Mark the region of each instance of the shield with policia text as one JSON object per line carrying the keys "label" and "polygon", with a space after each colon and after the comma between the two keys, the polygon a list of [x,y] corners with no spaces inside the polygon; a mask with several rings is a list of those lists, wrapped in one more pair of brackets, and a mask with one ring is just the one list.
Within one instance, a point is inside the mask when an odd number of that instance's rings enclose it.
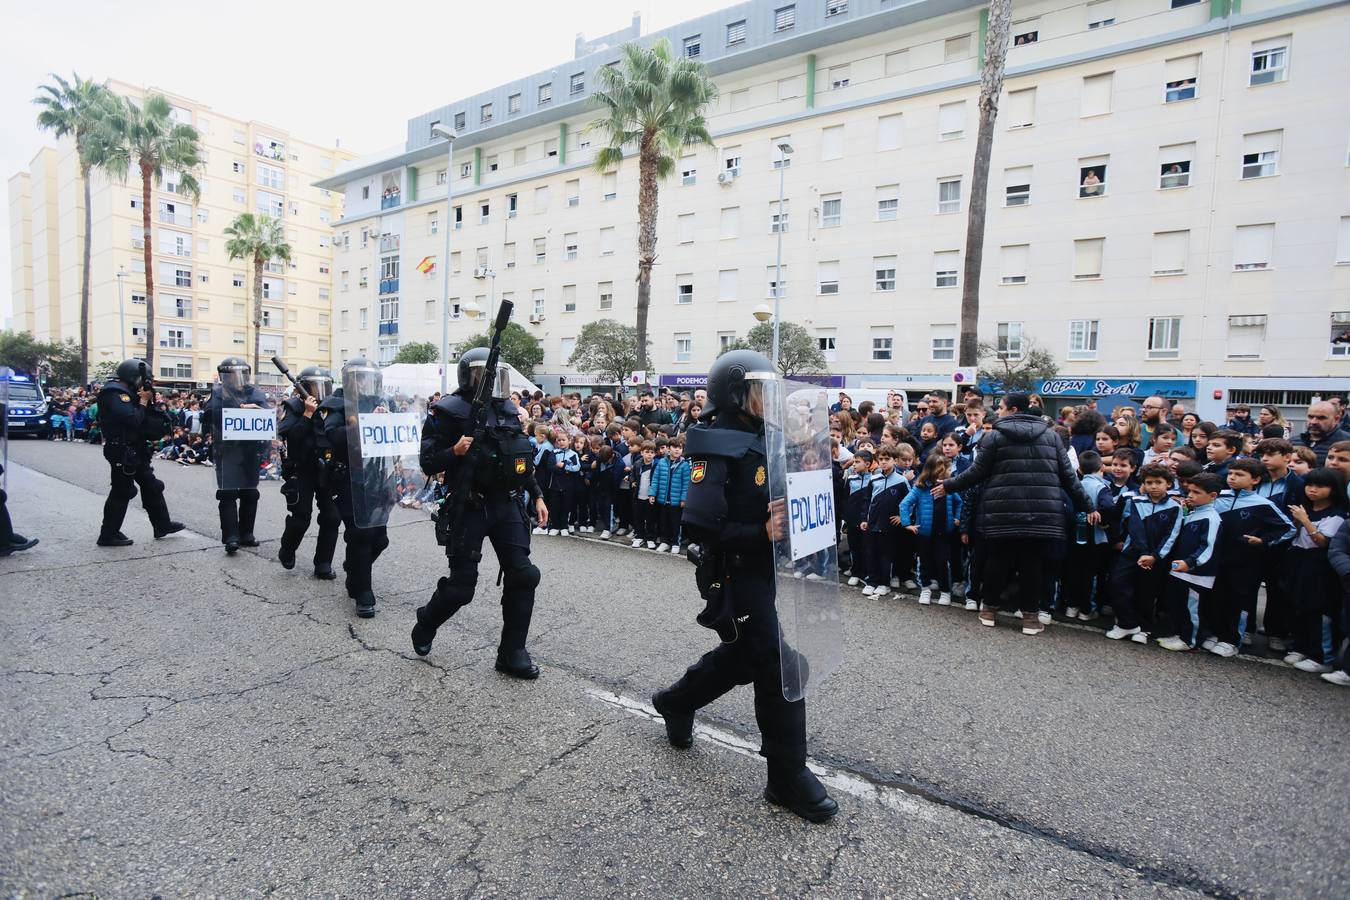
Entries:
{"label": "shield with policia text", "polygon": [[764,410],[767,468],[771,502],[782,505],[787,525],[785,537],[773,542],[776,600],[779,625],[783,694],[787,700],[796,700],[815,690],[842,662],[843,635],[837,552],[837,514],[834,498],[828,402],[820,400],[820,386],[778,379],[764,382]]}
{"label": "shield with policia text", "polygon": [[425,415],[425,401],[386,396],[381,371],[374,363],[364,367],[347,367],[343,373],[343,384],[352,506],[355,524],[362,529],[387,525],[391,511],[402,498],[416,495],[425,482],[419,463],[421,436]]}
{"label": "shield with policia text", "polygon": [[276,434],[276,415],[265,395],[255,387],[233,388],[218,384],[213,387],[211,403],[220,414],[214,421],[213,431],[215,472],[218,489],[232,491],[257,489],[261,468],[269,459]]}

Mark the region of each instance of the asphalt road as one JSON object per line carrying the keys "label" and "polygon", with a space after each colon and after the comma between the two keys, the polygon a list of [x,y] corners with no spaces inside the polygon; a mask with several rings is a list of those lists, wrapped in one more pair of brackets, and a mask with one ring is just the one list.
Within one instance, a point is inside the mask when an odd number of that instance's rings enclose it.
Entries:
{"label": "asphalt road", "polygon": [[1010,627],[981,629],[973,614],[845,591],[847,662],[809,703],[810,748],[843,808],[834,824],[811,827],[761,801],[763,772],[748,689],[709,706],[693,751],[671,750],[644,703],[715,640],[696,624],[692,568],[686,560],[575,538],[536,538],[534,556],[543,573],[530,646],[545,673],[537,683],[512,682],[491,670],[500,618],[494,567],[485,563],[476,601],[444,627],[426,661],[411,655],[407,630],[445,564],[426,519],[400,510],[374,580],[382,605],[375,620],[356,620],[339,582],[314,582],[301,566],[287,573],[273,560],[285,513],[275,484],[264,484],[258,550],[227,559],[219,547],[211,471],[159,464],[173,513],[193,531],[155,542],[136,502],[124,530],[138,542],[122,551],[94,547],[107,475],[97,447],[17,441],[11,447],[10,507],[18,530],[43,539],[36,550],[0,561],[0,700],[0,893],[4,896],[492,896],[965,896],[1106,897],[1203,893],[1224,896],[1345,896],[1350,890],[1350,855],[1345,851],[1350,693],[1280,665],[1110,643],[1091,631],[1058,626],[1033,639]]}

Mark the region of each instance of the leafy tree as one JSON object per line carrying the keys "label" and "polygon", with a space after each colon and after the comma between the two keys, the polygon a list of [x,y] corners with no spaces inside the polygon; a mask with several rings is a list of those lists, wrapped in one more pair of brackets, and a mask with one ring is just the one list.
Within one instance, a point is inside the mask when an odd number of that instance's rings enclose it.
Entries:
{"label": "leafy tree", "polygon": [[630,43],[623,45],[618,65],[601,67],[596,74],[599,87],[592,100],[603,108],[603,117],[586,126],[588,132],[599,132],[606,145],[597,151],[594,169],[604,174],[618,168],[625,155],[624,147],[636,147],[638,160],[638,289],[634,351],[639,363],[633,370],[647,370],[648,328],[652,268],[656,260],[658,196],[659,181],[675,170],[676,162],[688,143],[713,143],[703,112],[718,93],[704,66],[675,52],[668,40],[661,39],[649,48]]}
{"label": "leafy tree", "polygon": [[80,346],[71,338],[56,342],[37,341],[30,332],[0,332],[0,365],[38,377],[45,381],[61,386],[76,386],[83,385],[81,370],[82,363]]}
{"label": "leafy tree", "polygon": [[194,204],[200,201],[200,185],[194,174],[200,164],[199,134],[194,127],[177,123],[172,117],[172,106],[162,94],[152,94],[140,102],[125,98],[110,107],[106,120],[108,131],[107,160],[104,167],[124,182],[130,168],[135,167],[141,179],[141,208],[144,236],[143,251],[146,291],[146,361],[150,371],[154,372],[155,314],[153,247],[151,236],[152,187],[161,185],[166,171],[178,173],[177,193],[191,199]]}
{"label": "leafy tree", "polygon": [[70,82],[53,72],[51,84],[40,85],[34,103],[41,107],[36,120],[39,128],[50,132],[57,138],[74,137],[84,196],[84,223],[81,282],[80,327],[80,371],[78,383],[87,383],[89,346],[90,292],[92,241],[91,170],[103,167],[107,160],[108,145],[102,134],[111,94],[103,85],[82,78],[73,72]]}
{"label": "leafy tree", "polygon": [[[822,373],[827,371],[827,361],[817,342],[802,325],[791,322],[781,322],[779,330],[779,356],[778,367],[782,376],[789,377],[803,373]],[[737,340],[723,352],[735,349],[751,349],[772,359],[773,333],[773,322],[766,322],[755,325],[744,338]]]}
{"label": "leafy tree", "polygon": [[[501,358],[523,374],[530,375],[536,366],[542,364],[545,355],[539,341],[518,324],[511,321],[504,329],[501,342]],[[467,350],[477,347],[489,347],[491,342],[491,332],[485,332],[468,339],[458,346],[457,356]]]}
{"label": "leafy tree", "polygon": [[115,375],[116,369],[120,361],[114,360],[105,360],[96,364],[91,371],[91,383],[95,385],[101,385],[112,379]]}
{"label": "leafy tree", "polygon": [[1001,352],[996,344],[986,342],[979,344],[979,358],[984,362],[978,372],[979,381],[993,384],[997,393],[1002,394],[1013,392],[1032,392],[1037,381],[1056,378],[1058,371],[1058,363],[1050,352],[1040,347],[1030,337],[1023,337],[1023,354],[1018,358],[1012,358],[1005,352]]}
{"label": "leafy tree", "polygon": [[592,373],[603,376],[605,380],[618,384],[630,373],[640,370],[641,361],[637,352],[637,329],[612,319],[601,319],[582,326],[570,362],[571,366],[578,371]]}
{"label": "leafy tree", "polygon": [[394,363],[424,364],[431,363],[438,363],[440,359],[439,349],[433,344],[429,342],[415,342],[401,346],[395,358]]}
{"label": "leafy tree", "polygon": [[268,216],[242,213],[223,231],[227,238],[226,251],[230,259],[249,259],[253,269],[253,321],[254,337],[252,366],[254,373],[259,370],[262,317],[263,273],[265,264],[273,259],[289,261],[291,257],[291,246],[286,242],[283,222]]}

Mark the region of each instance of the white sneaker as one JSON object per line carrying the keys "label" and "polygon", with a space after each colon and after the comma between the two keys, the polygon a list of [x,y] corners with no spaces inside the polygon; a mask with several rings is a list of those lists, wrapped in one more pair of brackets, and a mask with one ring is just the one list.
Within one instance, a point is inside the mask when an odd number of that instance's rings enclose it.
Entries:
{"label": "white sneaker", "polygon": [[550,529],[547,533],[551,536],[557,536],[561,533],[559,529]]}
{"label": "white sneaker", "polygon": [[979,605],[977,601],[967,599],[965,602],[965,611],[978,611]]}
{"label": "white sneaker", "polygon": [[1043,625],[1048,625],[1053,623],[1053,616],[1050,612],[1042,611],[1038,613],[1038,620]]}
{"label": "white sneaker", "polygon": [[609,530],[605,530],[600,533],[600,539],[607,539],[611,538],[612,534]]}
{"label": "white sneaker", "polygon": [[1116,625],[1105,633],[1105,637],[1114,640],[1121,640],[1127,637],[1140,633],[1141,629],[1137,627],[1128,629]]}
{"label": "white sneaker", "polygon": [[1304,654],[1294,651],[1295,652],[1290,652],[1283,657],[1283,661],[1288,664],[1293,665],[1303,661],[1307,658]]}
{"label": "white sneaker", "polygon": [[655,541],[650,541],[650,540],[646,542],[646,547],[649,549],[655,549],[657,545]]}
{"label": "white sneaker", "polygon": [[631,548],[638,548],[642,547],[643,543],[642,539],[634,539],[631,543]]}
{"label": "white sneaker", "polygon": [[862,593],[866,596],[873,596],[877,589],[869,585],[863,588]]}
{"label": "white sneaker", "polygon": [[1085,611],[1080,611],[1077,617],[1079,621],[1088,622],[1093,620],[1094,616],[1088,611],[1084,610]]}
{"label": "white sneaker", "polygon": [[1201,649],[1212,652],[1219,642],[1217,638],[1218,637],[1210,636],[1201,643]]}
{"label": "white sneaker", "polygon": [[1239,651],[1237,647],[1227,642],[1216,642],[1214,646],[1210,649],[1210,652],[1221,657],[1228,658],[1238,655]]}
{"label": "white sneaker", "polygon": [[1136,643],[1147,645],[1149,638],[1149,634],[1141,632],[1131,636],[1131,640]]}
{"label": "white sneaker", "polygon": [[1160,647],[1168,651],[1179,652],[1189,651],[1191,649],[1189,644],[1177,636],[1169,636],[1169,637],[1158,639],[1157,642]]}
{"label": "white sneaker", "polygon": [[660,553],[666,553],[670,548],[670,544],[663,542],[657,545],[655,549]]}
{"label": "white sneaker", "polygon": [[897,577],[892,577],[890,580],[890,587],[895,589],[900,587],[900,579]]}
{"label": "white sneaker", "polygon": [[805,580],[808,581],[819,581],[823,580],[822,576],[814,572],[806,573]]}
{"label": "white sneaker", "polygon": [[937,601],[939,606],[950,606],[952,602],[952,597],[950,593],[946,592],[941,592]]}
{"label": "white sneaker", "polygon": [[1318,662],[1314,659],[1308,658],[1297,663],[1293,666],[1299,670],[1305,672],[1319,675],[1328,673],[1332,671],[1332,667]]}
{"label": "white sneaker", "polygon": [[1342,670],[1336,670],[1331,672],[1322,674],[1321,679],[1329,683],[1339,686],[1346,687],[1350,687],[1350,674]]}
{"label": "white sneaker", "polygon": [[891,592],[889,586],[883,584],[883,585],[875,589],[873,596],[879,597],[883,597],[887,595]]}
{"label": "white sneaker", "polygon": [[1280,653],[1286,652],[1290,649],[1287,642],[1283,639],[1278,637],[1272,637],[1268,639],[1268,648],[1271,652]]}
{"label": "white sneaker", "polygon": [[1076,607],[1067,607],[1064,614],[1066,619],[1077,619],[1079,615],[1079,609]]}
{"label": "white sneaker", "polygon": [[918,602],[922,605],[931,605],[931,590],[928,588],[924,588],[919,592]]}
{"label": "white sneaker", "polygon": [[532,532],[532,534],[537,535],[542,535],[547,534],[546,529],[539,527],[535,527]]}
{"label": "white sneaker", "polygon": [[909,590],[918,590],[918,585],[913,579],[909,579],[904,582],[904,587]]}
{"label": "white sneaker", "polygon": [[858,576],[850,576],[847,581],[848,586],[857,586],[861,580]]}
{"label": "white sneaker", "polygon": [[679,556],[681,553],[681,548],[678,544],[671,546],[671,547],[669,552],[673,555]]}

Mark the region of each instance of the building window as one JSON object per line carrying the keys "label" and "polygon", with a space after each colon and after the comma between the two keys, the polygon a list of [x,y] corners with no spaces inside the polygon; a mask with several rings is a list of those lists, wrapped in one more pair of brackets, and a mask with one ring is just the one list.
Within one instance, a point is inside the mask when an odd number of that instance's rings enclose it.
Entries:
{"label": "building window", "polygon": [[1252,51],[1249,80],[1249,85],[1256,86],[1284,82],[1287,77],[1288,45],[1289,37],[1285,37],[1254,43]]}
{"label": "building window", "polygon": [[896,257],[892,256],[874,258],[874,290],[880,292],[893,292],[896,287]]}
{"label": "building window", "polygon": [[603,173],[601,177],[602,197],[602,201],[610,201],[616,199],[617,195],[617,173]]}
{"label": "building window", "polygon": [[1107,195],[1108,157],[1098,157],[1097,158],[1083,159],[1079,160],[1079,198],[1097,198]]}
{"label": "building window", "polygon": [[1244,135],[1241,179],[1246,180],[1277,175],[1279,158],[1282,141],[1282,130],[1271,131]]}
{"label": "building window", "polygon": [[146,302],[146,296],[143,294],[132,293],[131,296],[131,303],[134,305],[144,305]]}
{"label": "building window", "polygon": [[572,179],[565,182],[565,197],[567,207],[572,208],[579,206],[580,198],[580,183],[579,179]]}
{"label": "building window", "polygon": [[718,332],[718,341],[719,355],[732,349],[736,342],[736,336],[735,332]]}
{"label": "building window", "polygon": [[971,47],[971,34],[966,34],[946,39],[944,46],[944,60],[949,63],[966,59],[972,56]]}
{"label": "building window", "polygon": [[1196,96],[1200,56],[1193,55],[1165,61],[1165,103],[1173,103],[1192,99]]}
{"label": "building window", "polygon": [[518,210],[518,194],[512,193],[507,195],[506,199],[507,203],[507,218],[510,219],[516,218]]}
{"label": "building window", "polygon": [[488,172],[496,172],[499,168],[499,158],[497,155],[487,156],[485,162],[486,168]]}
{"label": "building window", "polygon": [[892,221],[897,219],[899,198],[898,193],[898,185],[883,185],[876,188],[876,221]]}
{"label": "building window", "polygon": [[694,290],[692,280],[692,276],[688,274],[677,275],[677,297],[676,301],[677,305],[685,305],[692,304],[694,299]]}
{"label": "building window", "polygon": [[1201,0],[1171,0],[1171,8],[1176,9],[1197,4],[1201,2]]}
{"label": "building window", "polygon": [[821,228],[832,228],[841,226],[842,212],[842,199],[840,194],[832,194],[821,197]]}
{"label": "building window", "polygon": [[1023,284],[1027,283],[1027,277],[1029,250],[1029,244],[1003,245],[1000,253],[1001,275],[1001,283],[1006,285]]}
{"label": "building window", "polygon": [[1010,207],[1030,204],[1032,166],[1005,168],[1005,206]]}
{"label": "building window", "polygon": [[1014,360],[1021,359],[1023,354],[1022,322],[998,322],[997,327],[997,337],[996,350],[998,358]]}
{"label": "building window", "polygon": [[613,226],[601,228],[599,231],[599,252],[602,257],[614,255],[614,242],[615,230]]}
{"label": "building window", "polygon": [[1234,246],[1234,271],[1270,269],[1273,250],[1275,224],[1257,224],[1237,227]]}
{"label": "building window", "polygon": [[794,27],[795,23],[795,5],[789,5],[775,9],[774,16],[774,30],[776,33],[785,31]]}
{"label": "building window", "polygon": [[543,264],[546,260],[546,238],[540,237],[533,240],[535,260],[535,264]]}
{"label": "building window", "polygon": [[568,233],[564,235],[565,251],[565,259],[569,261],[575,261],[578,257],[579,249],[577,233]]}
{"label": "building window", "polygon": [[503,244],[503,254],[504,268],[509,269],[514,268],[516,264],[516,246],[515,242],[508,242]]}
{"label": "building window", "polygon": [[785,200],[780,202],[775,200],[770,203],[771,223],[770,233],[775,234],[789,231],[790,201]]}
{"label": "building window", "polygon": [[1096,0],[1087,5],[1087,26],[1090,31],[1115,24],[1115,0]]}
{"label": "building window", "polygon": [[786,78],[780,79],[777,83],[777,100],[787,100],[803,96],[804,83],[802,77],[794,75]]}
{"label": "building window", "polygon": [[697,180],[697,170],[693,160],[681,161],[681,182],[683,186],[688,186],[695,185]]}
{"label": "building window", "polygon": [[721,209],[719,228],[719,239],[736,239],[739,235],[739,206]]}
{"label": "building window", "polygon": [[902,49],[885,54],[884,61],[884,72],[886,76],[905,74],[910,70],[908,49]]}
{"label": "building window", "polygon": [[1074,240],[1074,269],[1073,273],[1076,280],[1087,280],[1101,278],[1104,238]]}
{"label": "building window", "polygon": [[718,301],[735,301],[738,297],[738,270],[720,270],[718,274]]}
{"label": "building window", "polygon": [[1096,359],[1097,353],[1099,320],[1071,320],[1069,324],[1068,359],[1073,360],[1087,360]]}
{"label": "building window", "polygon": [[770,151],[772,159],[772,168],[776,170],[782,168],[790,167],[792,162],[792,157],[781,152],[779,145],[787,143],[790,144],[790,135],[781,135],[770,140]]}
{"label": "building window", "polygon": [[686,363],[690,362],[692,355],[692,339],[689,333],[676,333],[675,337],[674,363]]}
{"label": "building window", "polygon": [[837,295],[839,291],[839,261],[834,260],[830,261],[822,261],[818,263],[818,295]]}
{"label": "building window", "polygon": [[956,324],[938,324],[930,326],[930,356],[933,361],[955,361],[957,330]]}
{"label": "building window", "polygon": [[1181,317],[1155,317],[1149,319],[1148,352],[1148,359],[1179,359]]}
{"label": "building window", "polygon": [[576,313],[576,285],[563,285],[562,290],[562,313]]}
{"label": "building window", "polygon": [[546,299],[545,290],[541,288],[532,289],[532,319],[543,319],[546,307]]}
{"label": "building window", "polygon": [[683,52],[685,57],[691,59],[698,58],[701,54],[701,35],[694,35],[683,39]]}
{"label": "building window", "polygon": [[1331,312],[1329,356],[1337,358],[1345,358],[1350,357],[1350,311]]}
{"label": "building window", "polygon": [[782,268],[782,283],[777,282],[777,266],[771,266],[767,267],[768,284],[768,296],[771,298],[780,298],[786,296],[788,280],[788,266],[784,265]]}
{"label": "building window", "polygon": [[538,105],[542,106],[551,102],[552,96],[552,84],[550,82],[539,85],[537,91],[537,101]]}
{"label": "building window", "polygon": [[893,345],[893,338],[891,326],[875,327],[871,328],[871,360],[876,361],[892,361]]}
{"label": "building window", "polygon": [[1261,359],[1267,320],[1267,315],[1247,315],[1245,316],[1229,316],[1226,349],[1226,357],[1232,359]]}
{"label": "building window", "polygon": [[1111,113],[1113,72],[1083,77],[1082,90],[1082,103],[1080,115],[1085,118]]}
{"label": "building window", "polygon": [[938,124],[938,139],[942,141],[955,140],[963,137],[966,119],[966,101],[959,101],[941,105],[939,109]]}
{"label": "building window", "polygon": [[938,214],[957,213],[961,212],[961,177],[939,179],[938,184]]}
{"label": "building window", "polygon": [[934,253],[935,287],[940,288],[956,287],[959,283],[959,251],[939,251]]}
{"label": "building window", "polygon": [[584,73],[575,73],[570,76],[569,83],[569,91],[570,95],[575,96],[584,92],[585,88],[585,77]]}
{"label": "building window", "polygon": [[490,203],[484,202],[480,204],[480,212],[479,223],[485,225],[490,223]]}
{"label": "building window", "polygon": [[1350,263],[1350,216],[1344,216],[1340,218],[1337,244],[1336,259],[1337,264],[1343,264]]}
{"label": "building window", "polygon": [[693,243],[695,234],[695,214],[690,213],[677,216],[677,241],[682,244]]}
{"label": "building window", "polygon": [[508,114],[515,114],[520,112],[522,107],[522,95],[519,93],[514,93],[508,96]]}
{"label": "building window", "polygon": [[1034,124],[1036,90],[1035,87],[1009,92],[1007,96],[1006,113],[1007,127],[1011,130],[1030,127]]}
{"label": "building window", "polygon": [[555,139],[547,139],[544,144],[546,158],[556,158],[558,155],[558,141]]}
{"label": "building window", "polygon": [[1159,189],[1181,188],[1190,186],[1191,163],[1195,148],[1194,143],[1161,147],[1159,166],[1160,176]]}
{"label": "building window", "polygon": [[1012,23],[1013,47],[1038,43],[1038,19],[1030,19]]}
{"label": "building window", "polygon": [[746,39],[746,20],[742,19],[732,23],[729,23],[726,27],[726,46],[732,46],[744,43]]}
{"label": "building window", "polygon": [[893,114],[879,117],[878,121],[877,144],[877,150],[882,151],[899,149],[901,142],[901,136],[902,114]]}
{"label": "building window", "polygon": [[848,0],[825,0],[825,14],[827,18],[848,13]]}
{"label": "building window", "polygon": [[534,213],[543,213],[547,211],[550,198],[549,186],[545,185],[536,187],[534,193]]}
{"label": "building window", "polygon": [[844,126],[839,125],[822,129],[822,147],[821,160],[830,160],[842,158],[844,149]]}
{"label": "building window", "polygon": [[603,282],[598,284],[597,288],[598,294],[598,308],[601,310],[611,310],[613,307],[613,287],[612,282]]}
{"label": "building window", "polygon": [[827,362],[837,361],[837,339],[836,334],[832,331],[817,334],[817,346]]}
{"label": "building window", "polygon": [[1152,275],[1163,276],[1184,274],[1186,270],[1189,244],[1189,231],[1185,230],[1154,233],[1153,248]]}

